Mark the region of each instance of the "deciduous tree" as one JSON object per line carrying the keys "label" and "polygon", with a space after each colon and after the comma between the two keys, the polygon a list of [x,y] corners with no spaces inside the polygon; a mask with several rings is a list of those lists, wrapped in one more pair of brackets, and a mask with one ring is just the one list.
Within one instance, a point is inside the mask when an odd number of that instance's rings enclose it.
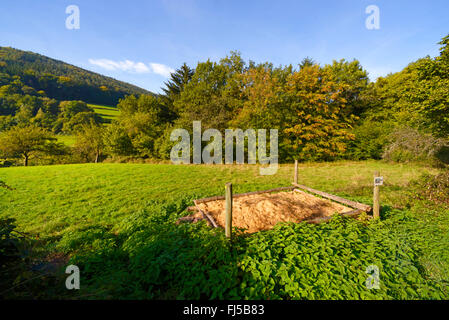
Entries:
{"label": "deciduous tree", "polygon": [[14,127],[7,131],[0,133],[0,151],[5,157],[19,158],[19,157],[23,158],[23,162],[24,166],[27,166],[31,157],[40,153],[47,153],[54,148],[56,139],[47,131],[41,128],[30,126],[28,127]]}
{"label": "deciduous tree", "polygon": [[103,152],[105,146],[104,141],[104,127],[93,123],[92,123],[88,125],[82,125],[76,136],[76,141],[74,147],[76,151],[83,156],[84,156],[87,161],[93,161],[97,164]]}

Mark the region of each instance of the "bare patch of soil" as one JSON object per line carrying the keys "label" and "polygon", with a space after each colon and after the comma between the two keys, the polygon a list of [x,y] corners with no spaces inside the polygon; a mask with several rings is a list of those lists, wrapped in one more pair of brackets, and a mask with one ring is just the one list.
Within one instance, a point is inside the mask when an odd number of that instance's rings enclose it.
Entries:
{"label": "bare patch of soil", "polygon": [[[319,198],[304,192],[290,191],[292,192],[267,193],[254,195],[250,195],[233,199],[233,227],[244,228],[249,233],[270,229],[279,222],[296,222],[322,217],[330,216],[336,213],[342,213],[354,210],[329,200]],[[218,200],[199,204],[198,207],[213,217],[217,225],[224,228],[225,224],[225,200]],[[192,217],[199,217],[202,215],[198,213]]]}

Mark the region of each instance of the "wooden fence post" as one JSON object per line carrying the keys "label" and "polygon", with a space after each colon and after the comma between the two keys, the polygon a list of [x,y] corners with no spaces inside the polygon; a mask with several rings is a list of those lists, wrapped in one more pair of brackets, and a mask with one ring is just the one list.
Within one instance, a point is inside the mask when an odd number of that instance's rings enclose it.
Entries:
{"label": "wooden fence post", "polygon": [[225,233],[227,238],[231,239],[232,237],[232,206],[233,202],[232,195],[232,183],[227,183],[225,187],[226,191],[225,195],[226,205],[225,211],[226,209],[225,226]]}
{"label": "wooden fence post", "polygon": [[294,183],[297,184],[298,184],[298,160],[295,160],[295,168],[294,179]]}
{"label": "wooden fence post", "polygon": [[[379,199],[380,191],[380,184],[376,183],[375,179],[374,181],[374,185],[373,200],[373,217],[376,219],[380,217],[380,203]],[[378,178],[379,177],[379,173],[377,170],[374,174],[374,178]]]}

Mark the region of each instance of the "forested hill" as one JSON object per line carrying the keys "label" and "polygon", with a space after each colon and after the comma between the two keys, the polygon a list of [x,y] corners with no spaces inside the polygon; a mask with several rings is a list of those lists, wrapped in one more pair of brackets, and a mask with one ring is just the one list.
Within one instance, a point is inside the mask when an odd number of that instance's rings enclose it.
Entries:
{"label": "forested hill", "polygon": [[117,104],[118,100],[126,95],[133,94],[149,94],[150,92],[136,86],[108,77],[35,53],[16,49],[8,47],[0,47],[0,85],[10,84],[18,76],[20,81],[31,90],[36,92],[43,91],[42,95],[59,100],[81,100],[90,103],[108,105],[113,105]]}

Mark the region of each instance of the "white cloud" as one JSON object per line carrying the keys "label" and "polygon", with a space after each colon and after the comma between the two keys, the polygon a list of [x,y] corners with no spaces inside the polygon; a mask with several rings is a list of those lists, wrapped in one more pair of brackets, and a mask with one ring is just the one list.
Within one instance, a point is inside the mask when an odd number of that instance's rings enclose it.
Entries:
{"label": "white cloud", "polygon": [[152,73],[164,76],[165,77],[169,77],[171,73],[175,71],[175,70],[163,64],[155,63],[150,63],[147,65],[142,62],[136,62],[128,60],[122,61],[115,61],[107,59],[89,59],[89,63],[110,71],[121,71],[135,73]]}
{"label": "white cloud", "polygon": [[107,59],[89,59],[89,63],[111,71],[119,70],[127,72],[146,73],[150,72],[149,68],[145,64],[141,62],[134,62],[129,60],[121,61],[114,61]]}
{"label": "white cloud", "polygon": [[157,63],[151,63],[149,64],[152,71],[153,72],[157,74],[161,75],[165,77],[169,77],[171,73],[175,72],[175,70],[165,65]]}

